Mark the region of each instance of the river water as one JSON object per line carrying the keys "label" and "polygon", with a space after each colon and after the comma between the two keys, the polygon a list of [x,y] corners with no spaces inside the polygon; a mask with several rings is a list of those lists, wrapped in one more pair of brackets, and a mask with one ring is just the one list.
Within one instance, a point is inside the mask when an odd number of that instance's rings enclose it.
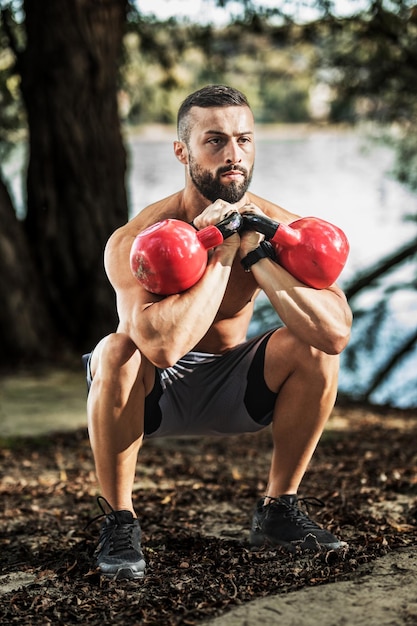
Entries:
{"label": "river water", "polygon": [[[261,128],[256,139],[257,155],[251,190],[302,216],[316,216],[334,223],[344,230],[350,242],[350,255],[339,281],[343,288],[359,271],[366,269],[401,245],[411,240],[416,231],[416,225],[404,219],[407,214],[417,214],[417,197],[392,178],[390,173],[393,163],[393,153],[388,147],[371,141],[369,137],[358,131],[323,130],[314,132],[275,128]],[[417,295],[415,291],[403,290],[391,296],[387,314],[380,324],[380,329],[371,345],[365,345],[361,338],[367,331],[362,320],[355,320],[352,335],[355,364],[348,366],[348,355],[343,354],[339,388],[341,392],[359,397],[379,366],[383,365],[393,345],[401,343],[417,327]],[[183,185],[183,172],[173,153],[172,142],[175,138],[174,131],[149,128],[145,133],[131,138],[128,142],[130,164],[128,180],[131,214],[134,215],[147,205],[176,191]],[[402,408],[417,407],[417,350],[414,350],[371,396],[371,400],[377,404],[388,404]],[[378,293],[374,291],[361,297],[360,306],[366,309],[374,304]],[[410,281],[415,271],[411,265],[390,280]],[[254,333],[260,329],[255,320],[250,330]],[[274,315],[262,323],[273,326]]]}

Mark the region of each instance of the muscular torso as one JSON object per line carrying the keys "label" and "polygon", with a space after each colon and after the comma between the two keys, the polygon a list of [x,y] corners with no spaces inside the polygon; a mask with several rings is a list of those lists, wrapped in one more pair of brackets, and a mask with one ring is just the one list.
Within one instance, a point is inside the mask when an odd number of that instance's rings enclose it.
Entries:
{"label": "muscular torso", "polygon": [[[213,323],[208,331],[196,345],[194,349],[205,352],[222,353],[244,341],[253,312],[254,302],[259,290],[252,274],[244,271],[240,263],[239,253],[237,254],[233,264],[229,281],[222,301]],[[110,279],[116,291],[124,290],[124,284],[131,285],[132,275],[125,262],[129,257],[130,248],[136,235],[145,228],[156,222],[166,219],[178,219],[190,222],[190,209],[184,206],[183,192],[179,192],[146,208],[117,232],[115,238],[110,240],[110,251],[108,255],[107,268]],[[252,194],[247,194],[248,201],[254,203],[267,215],[277,221],[288,223],[294,220],[296,216],[275,205]],[[141,293],[143,297],[153,302],[157,302],[161,297]],[[129,278],[126,274],[124,281],[120,276],[122,266],[125,272],[129,271]]]}

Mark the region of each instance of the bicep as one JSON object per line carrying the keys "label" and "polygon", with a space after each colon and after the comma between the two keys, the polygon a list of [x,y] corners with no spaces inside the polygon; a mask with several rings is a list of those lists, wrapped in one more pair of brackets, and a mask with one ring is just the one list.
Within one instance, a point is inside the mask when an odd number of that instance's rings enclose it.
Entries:
{"label": "bicep", "polygon": [[109,280],[116,294],[116,304],[119,321],[119,329],[131,335],[141,331],[140,326],[145,323],[144,314],[145,310],[156,302],[159,302],[162,298],[145,290],[144,288],[135,277],[130,266],[130,251],[131,241],[119,236],[119,231],[115,231],[117,232],[110,238],[105,251],[104,259],[105,269]]}

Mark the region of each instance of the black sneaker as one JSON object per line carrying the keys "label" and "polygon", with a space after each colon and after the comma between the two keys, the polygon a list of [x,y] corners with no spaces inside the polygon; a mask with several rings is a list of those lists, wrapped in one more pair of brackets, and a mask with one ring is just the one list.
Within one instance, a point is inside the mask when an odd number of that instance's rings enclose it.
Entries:
{"label": "black sneaker", "polygon": [[[98,503],[103,512],[105,519],[101,527],[99,543],[96,550],[96,563],[102,574],[113,579],[139,579],[144,577],[146,564],[141,548],[141,531],[139,521],[131,512],[126,510],[114,511],[105,499],[100,497]],[[105,502],[111,510],[110,513],[106,513],[100,501]]]}
{"label": "black sneaker", "polygon": [[298,499],[296,495],[284,495],[278,498],[269,498],[269,503],[264,506],[264,497],[259,501],[254,513],[250,537],[250,544],[259,547],[265,544],[274,546],[280,545],[292,552],[299,550],[306,551],[337,550],[348,545],[344,542],[340,541],[328,531],[323,529],[308,517],[306,513],[299,508],[298,503],[309,505],[324,506],[323,502],[315,498],[308,498]]}

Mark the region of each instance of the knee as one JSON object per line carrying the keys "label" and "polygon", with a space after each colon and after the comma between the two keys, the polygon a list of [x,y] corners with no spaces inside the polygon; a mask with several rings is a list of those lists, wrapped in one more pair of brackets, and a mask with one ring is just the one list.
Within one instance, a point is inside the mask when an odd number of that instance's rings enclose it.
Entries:
{"label": "knee", "polygon": [[136,346],[128,335],[121,333],[112,333],[102,339],[93,352],[91,362],[91,369],[93,378],[98,371],[103,377],[106,372],[116,372],[129,363],[138,370],[141,362],[141,356]]}
{"label": "knee", "polygon": [[306,344],[301,344],[299,351],[298,368],[303,374],[303,378],[309,381],[316,386],[325,388],[329,387],[333,388],[337,385],[339,370],[340,359],[339,355],[331,355]]}
{"label": "knee", "polygon": [[305,354],[305,360],[306,366],[310,371],[314,371],[317,375],[322,374],[324,378],[333,378],[338,376],[340,363],[340,359],[339,355],[332,355],[319,350],[308,345]]}
{"label": "knee", "polygon": [[272,335],[268,343],[268,349],[270,356],[278,362],[283,363],[289,373],[297,371],[302,372],[305,376],[317,378],[321,377],[327,380],[334,380],[338,377],[340,360],[339,355],[331,355],[312,346],[300,340],[286,328],[283,328]]}

